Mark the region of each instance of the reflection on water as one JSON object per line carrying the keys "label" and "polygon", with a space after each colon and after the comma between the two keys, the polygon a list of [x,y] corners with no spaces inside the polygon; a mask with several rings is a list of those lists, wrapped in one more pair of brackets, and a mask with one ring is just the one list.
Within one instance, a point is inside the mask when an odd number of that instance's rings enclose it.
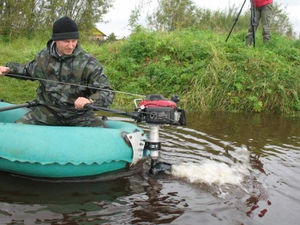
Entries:
{"label": "reflection on water", "polygon": [[[61,183],[30,180],[5,173],[0,173],[0,224],[181,224],[297,224],[299,218],[297,209],[300,203],[299,188],[300,158],[300,120],[273,115],[222,113],[188,115],[188,125],[184,127],[177,127],[165,126],[160,129],[160,136],[162,143],[161,160],[173,164],[171,173],[154,176],[149,176],[147,172],[149,168],[149,159],[140,166],[138,172],[112,179],[101,179],[96,182]],[[147,126],[141,124],[142,129],[148,131]]]}

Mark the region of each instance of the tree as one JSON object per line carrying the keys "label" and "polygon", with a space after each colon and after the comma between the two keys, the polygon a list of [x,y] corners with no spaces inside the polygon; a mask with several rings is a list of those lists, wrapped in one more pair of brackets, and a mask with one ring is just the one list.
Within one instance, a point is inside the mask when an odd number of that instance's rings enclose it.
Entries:
{"label": "tree", "polygon": [[109,8],[112,7],[112,2],[115,0],[0,0],[0,18],[1,24],[0,31],[0,35],[6,35],[10,37],[20,35],[29,34],[36,30],[43,30],[47,29],[50,30],[54,21],[58,18],[64,16],[68,16],[76,21],[81,31],[88,31],[97,23],[103,21],[103,16],[107,13]]}
{"label": "tree", "polygon": [[115,34],[113,33],[112,33],[107,37],[105,42],[113,42],[117,41],[117,38]]}
{"label": "tree", "polygon": [[130,17],[128,21],[129,24],[128,24],[132,31],[137,29],[140,26],[138,22],[139,22],[139,18],[141,15],[143,8],[144,8],[152,2],[152,0],[140,0],[139,4],[135,8],[135,9],[131,11]]}
{"label": "tree", "polygon": [[[228,9],[213,11],[208,9],[196,7],[192,0],[158,0],[158,7],[154,10],[153,14],[147,16],[148,26],[156,30],[171,31],[192,27],[201,30],[213,30],[217,32],[228,32],[230,29],[239,9],[241,9],[234,5],[229,5]],[[271,24],[272,31],[286,36],[295,36],[293,29],[286,12],[280,4],[275,3],[273,4],[274,10],[274,18]],[[235,29],[236,31],[247,30],[250,23],[250,10],[240,15],[239,21]]]}
{"label": "tree", "polygon": [[274,9],[274,16],[273,20],[271,24],[271,30],[275,31],[280,34],[283,35],[290,37],[295,35],[294,32],[292,25],[288,17],[288,15],[286,11],[286,8],[283,8],[281,4],[275,4],[273,5]]}
{"label": "tree", "polygon": [[148,15],[147,18],[149,25],[157,30],[172,31],[193,26],[196,22],[198,18],[197,16],[198,12],[197,13],[198,9],[195,5],[192,0],[158,0],[158,7],[153,15]]}

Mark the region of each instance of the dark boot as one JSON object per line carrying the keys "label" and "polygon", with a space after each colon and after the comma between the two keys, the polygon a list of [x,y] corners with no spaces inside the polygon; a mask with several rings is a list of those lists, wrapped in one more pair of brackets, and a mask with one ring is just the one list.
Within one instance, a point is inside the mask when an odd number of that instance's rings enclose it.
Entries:
{"label": "dark boot", "polygon": [[246,40],[246,46],[250,46],[252,43],[252,37],[247,37]]}

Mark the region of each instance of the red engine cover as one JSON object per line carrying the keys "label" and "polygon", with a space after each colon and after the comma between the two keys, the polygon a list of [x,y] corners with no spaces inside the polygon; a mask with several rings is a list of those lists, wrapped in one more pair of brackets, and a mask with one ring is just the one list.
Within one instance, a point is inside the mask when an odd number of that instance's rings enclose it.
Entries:
{"label": "red engine cover", "polygon": [[169,100],[142,100],[139,105],[140,109],[143,105],[146,108],[163,107],[170,107],[175,109],[177,106],[178,105],[174,102]]}

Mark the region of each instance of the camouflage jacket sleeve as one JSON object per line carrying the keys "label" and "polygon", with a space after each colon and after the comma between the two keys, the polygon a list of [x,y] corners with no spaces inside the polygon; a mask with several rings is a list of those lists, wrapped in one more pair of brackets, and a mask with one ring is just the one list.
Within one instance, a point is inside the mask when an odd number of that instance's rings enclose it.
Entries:
{"label": "camouflage jacket sleeve", "polygon": [[[35,64],[35,60],[29,62],[24,65],[19,63],[13,62],[9,62],[5,65],[10,68],[11,77],[17,78],[20,79],[27,79],[31,80],[33,68],[34,64]],[[19,76],[17,75],[21,75],[22,76]],[[16,75],[16,76],[12,76],[15,75]]]}
{"label": "camouflage jacket sleeve", "polygon": [[104,73],[104,69],[102,65],[94,58],[93,58],[87,67],[93,66],[93,70],[89,73],[88,78],[88,83],[87,85],[93,88],[89,88],[91,95],[88,97],[95,102],[93,103],[99,106],[107,107],[112,104],[113,99],[114,97],[114,93],[112,89],[110,88],[110,84],[108,78]]}

